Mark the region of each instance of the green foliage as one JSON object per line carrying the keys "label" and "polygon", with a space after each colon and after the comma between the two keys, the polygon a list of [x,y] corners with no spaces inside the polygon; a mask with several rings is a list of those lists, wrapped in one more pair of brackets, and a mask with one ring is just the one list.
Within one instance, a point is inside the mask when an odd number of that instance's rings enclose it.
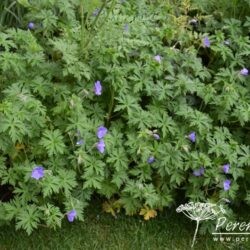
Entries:
{"label": "green foliage", "polygon": [[[112,200],[128,214],[143,214],[146,219],[156,216],[156,211],[172,205],[182,189],[185,193],[185,198],[197,201],[209,200],[216,202],[224,197],[238,203],[244,201],[249,202],[249,191],[250,139],[249,135],[250,113],[250,99],[249,76],[241,75],[240,70],[248,67],[250,43],[248,33],[249,17],[235,15],[219,20],[210,8],[204,8],[205,1],[178,1],[174,5],[165,1],[123,1],[114,1],[48,0],[30,1],[18,0],[25,12],[18,28],[5,28],[0,35],[0,185],[7,190],[1,198],[0,208],[5,214],[3,221],[15,220],[17,229],[22,228],[30,234],[32,230],[43,224],[53,228],[60,226],[61,222],[69,211],[76,210],[76,219],[83,220],[83,211],[94,194]],[[98,152],[97,128],[102,125],[109,129],[104,139],[105,153]],[[44,166],[44,175],[37,180],[31,177],[36,166]],[[99,80],[102,86],[102,95],[94,95],[94,83]],[[224,192],[223,181],[231,179],[231,188]],[[196,176],[192,172],[204,166],[204,175]],[[223,173],[222,166],[227,163],[231,166],[228,174]],[[196,134],[196,142],[191,142],[188,136],[193,130]],[[206,48],[202,40],[207,36],[212,44]],[[27,30],[27,23],[34,22],[34,28]],[[189,23],[194,18],[198,19],[195,27]],[[155,161],[147,162],[152,155]],[[160,55],[160,61],[156,60],[155,55]]]}
{"label": "green foliage", "polygon": [[63,137],[61,134],[60,130],[48,131],[48,130],[44,132],[44,133],[40,143],[46,150],[49,156],[55,155],[59,155],[63,154],[65,150],[65,146],[63,142]]}
{"label": "green foliage", "polygon": [[26,207],[21,210],[18,214],[16,220],[17,218],[16,228],[18,229],[22,228],[30,235],[33,230],[33,229],[37,228],[39,220],[40,220],[40,216],[36,206],[34,205],[27,205]]}

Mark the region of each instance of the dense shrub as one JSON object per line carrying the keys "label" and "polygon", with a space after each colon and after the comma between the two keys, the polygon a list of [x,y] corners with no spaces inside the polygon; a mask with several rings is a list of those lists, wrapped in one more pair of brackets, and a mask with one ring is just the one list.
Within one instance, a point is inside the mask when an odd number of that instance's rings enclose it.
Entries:
{"label": "dense shrub", "polygon": [[218,19],[200,7],[190,5],[189,1],[176,1],[175,5],[162,1],[114,1],[18,0],[26,13],[19,28],[5,28],[0,35],[0,155],[1,204],[0,218],[2,222],[15,221],[17,228],[23,228],[29,233],[41,223],[51,227],[60,226],[65,214],[70,222],[76,218],[83,221],[83,210],[93,195],[99,195],[105,199],[104,209],[114,214],[122,208],[130,215],[140,213],[146,219],[156,216],[156,210],[171,206],[179,194],[184,192],[187,200],[216,202],[225,197],[235,203],[243,201],[250,202],[249,179],[250,150],[249,146],[250,94],[248,70],[250,45],[249,35],[250,17]]}

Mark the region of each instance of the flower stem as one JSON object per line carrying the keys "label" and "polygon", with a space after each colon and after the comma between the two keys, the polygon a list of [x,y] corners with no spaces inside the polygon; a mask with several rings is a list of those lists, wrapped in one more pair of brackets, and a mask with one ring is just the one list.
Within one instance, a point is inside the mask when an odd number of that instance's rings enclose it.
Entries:
{"label": "flower stem", "polygon": [[[102,5],[98,13],[93,22],[91,26],[92,30],[92,34],[88,36],[90,37],[88,39],[85,43],[84,46],[85,50],[88,46],[90,42],[91,42],[97,31],[94,31],[94,27],[96,24],[99,18],[102,11],[103,11],[107,4],[107,0],[105,0]],[[102,22],[102,24],[98,27],[99,31],[105,22]],[[108,14],[106,18],[108,18],[109,12],[111,11],[108,11]]]}
{"label": "flower stem", "polygon": [[196,228],[195,232],[192,243],[192,248],[193,248],[196,238],[196,237],[198,230],[199,224],[199,220],[196,221],[197,225],[196,223]]}
{"label": "flower stem", "polygon": [[111,101],[110,101],[108,113],[107,117],[107,121],[109,124],[111,117],[112,113],[114,104],[114,90],[111,85],[111,98],[110,96]]}

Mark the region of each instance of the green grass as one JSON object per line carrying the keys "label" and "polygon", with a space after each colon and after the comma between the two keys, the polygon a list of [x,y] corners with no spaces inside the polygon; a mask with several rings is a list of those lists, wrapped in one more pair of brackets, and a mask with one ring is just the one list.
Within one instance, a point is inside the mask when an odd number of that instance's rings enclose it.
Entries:
{"label": "green grass", "polygon": [[3,29],[3,27],[19,27],[21,24],[22,19],[25,12],[24,8],[19,4],[18,4],[17,0],[0,0],[0,29]]}
{"label": "green grass", "polygon": [[[136,249],[149,250],[167,249],[172,250],[184,250],[191,249],[191,243],[195,227],[195,222],[191,221],[182,214],[177,214],[174,209],[163,212],[155,219],[149,221],[145,221],[140,217],[129,217],[122,214],[118,215],[117,220],[108,214],[102,213],[100,204],[96,204],[86,210],[85,216],[86,218],[84,222],[78,222],[70,223],[65,220],[60,230],[55,231],[44,228],[40,228],[29,237],[24,231],[15,231],[13,226],[2,226],[0,232],[0,250],[44,250],[49,249],[56,250],[87,249],[96,250],[132,250]],[[248,245],[238,246],[232,243],[223,244],[213,241],[212,235],[208,235],[204,236],[198,235],[196,244],[194,249],[204,250],[241,249],[250,249],[250,236]]]}

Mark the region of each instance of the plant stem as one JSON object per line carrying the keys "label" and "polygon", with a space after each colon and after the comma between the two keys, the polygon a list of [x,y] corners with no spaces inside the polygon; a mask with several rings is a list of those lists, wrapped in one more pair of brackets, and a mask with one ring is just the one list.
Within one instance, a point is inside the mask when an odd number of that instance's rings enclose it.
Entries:
{"label": "plant stem", "polygon": [[81,45],[83,50],[84,45],[83,47],[84,43],[84,39],[83,41],[84,37],[83,39],[84,31],[84,18],[83,7],[83,3],[80,4],[80,8],[81,22]]}
{"label": "plant stem", "polygon": [[92,24],[92,27],[94,27],[98,20],[101,13],[105,7],[107,3],[107,0],[105,0],[102,5],[99,11],[94,20]]}
{"label": "plant stem", "polygon": [[[105,7],[107,3],[107,1],[105,0],[102,5],[96,17],[91,26],[92,28],[93,29],[99,18],[101,13]],[[89,36],[89,38],[84,45],[84,48],[86,48],[93,38],[95,34],[95,33],[96,32],[92,31],[94,34],[94,35]]]}
{"label": "plant stem", "polygon": [[112,110],[113,112],[114,100],[114,90],[111,85],[111,101],[109,105],[109,108],[107,118],[107,122],[109,123],[111,118]]}
{"label": "plant stem", "polygon": [[[101,13],[106,6],[107,4],[107,0],[105,0],[102,5],[99,12],[94,21],[92,25],[91,25],[93,28],[91,29],[93,29],[99,17]],[[84,45],[84,49],[86,49],[87,48],[89,44],[95,36],[97,31],[92,31],[92,33],[89,37],[89,38]],[[113,9],[115,2],[115,0],[112,0],[110,8],[108,10],[106,18],[107,20],[110,14]],[[99,32],[105,23],[105,21],[103,21],[98,28]]]}
{"label": "plant stem", "polygon": [[196,223],[196,228],[195,233],[193,239],[191,248],[192,247],[193,248],[196,238],[196,237],[198,230],[199,224],[199,220],[196,221],[197,225]]}

